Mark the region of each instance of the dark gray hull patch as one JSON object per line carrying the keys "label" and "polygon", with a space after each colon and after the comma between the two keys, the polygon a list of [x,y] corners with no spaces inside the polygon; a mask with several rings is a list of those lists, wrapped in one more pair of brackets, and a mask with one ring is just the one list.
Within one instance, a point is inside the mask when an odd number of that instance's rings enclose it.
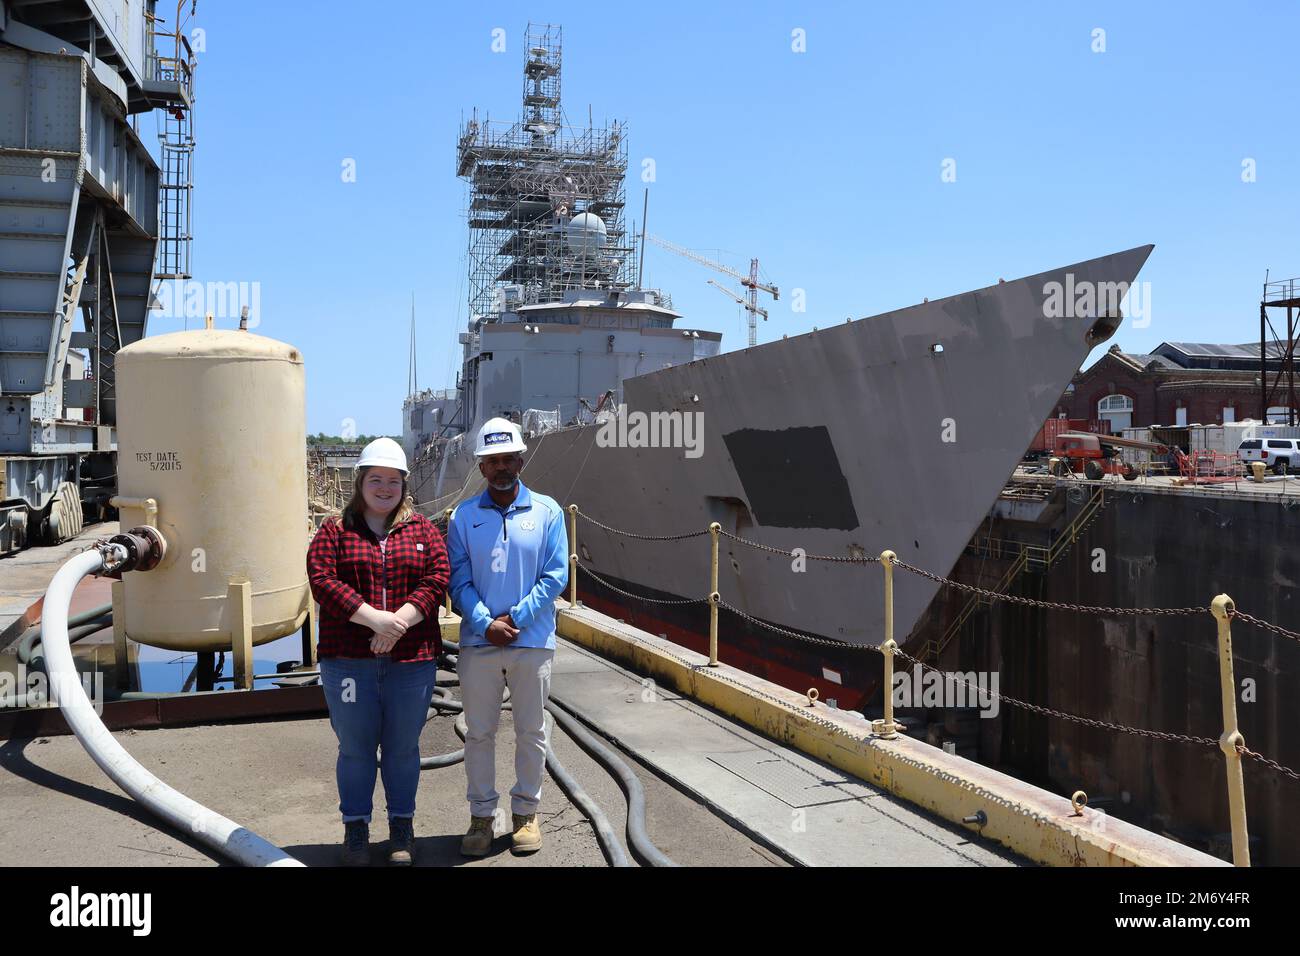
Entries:
{"label": "dark gray hull patch", "polygon": [[860,525],[852,500],[850,489],[825,425],[774,430],[758,429],[739,429],[723,436],[757,524],[770,527],[854,530]]}

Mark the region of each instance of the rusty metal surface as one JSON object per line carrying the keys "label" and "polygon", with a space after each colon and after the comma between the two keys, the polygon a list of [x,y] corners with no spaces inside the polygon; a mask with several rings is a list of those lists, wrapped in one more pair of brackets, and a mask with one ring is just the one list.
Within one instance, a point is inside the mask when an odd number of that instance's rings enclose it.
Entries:
{"label": "rusty metal surface", "polygon": [[[109,730],[144,729],[280,717],[309,718],[324,716],[327,712],[321,687],[317,686],[208,693],[156,699],[116,701],[103,704],[102,720]],[[0,739],[66,735],[70,732],[58,709],[51,707],[0,712]]]}

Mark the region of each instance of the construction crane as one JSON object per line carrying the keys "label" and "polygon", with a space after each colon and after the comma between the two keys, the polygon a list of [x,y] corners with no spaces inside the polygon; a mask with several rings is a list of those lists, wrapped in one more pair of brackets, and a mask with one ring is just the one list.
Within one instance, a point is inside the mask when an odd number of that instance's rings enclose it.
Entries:
{"label": "construction crane", "polygon": [[[724,294],[731,298],[737,303],[748,308],[747,300],[730,289],[713,279],[708,279],[707,282]],[[757,313],[766,321],[768,317],[768,311],[758,306]],[[753,340],[754,336],[751,330],[751,345],[756,344]]]}
{"label": "construction crane", "polygon": [[653,235],[644,237],[669,251],[738,280],[747,291],[744,297],[737,295],[713,280],[708,280],[711,284],[730,295],[748,311],[748,343],[751,347],[757,344],[757,317],[761,315],[765,321],[768,315],[767,311],[758,306],[758,294],[760,290],[771,294],[774,301],[779,300],[779,290],[777,286],[759,282],[759,260],[752,257],[748,275],[706,258],[690,250]]}

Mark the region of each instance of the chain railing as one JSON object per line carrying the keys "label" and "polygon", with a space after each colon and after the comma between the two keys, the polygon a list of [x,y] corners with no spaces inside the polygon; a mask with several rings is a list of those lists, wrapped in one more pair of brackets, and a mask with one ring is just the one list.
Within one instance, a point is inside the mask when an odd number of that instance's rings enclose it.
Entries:
{"label": "chain railing", "polygon": [[[892,740],[903,728],[893,717],[893,666],[895,658],[992,699],[1032,713],[1114,733],[1220,749],[1224,754],[1227,767],[1234,864],[1250,866],[1241,759],[1246,757],[1294,781],[1300,781],[1300,773],[1248,748],[1237,725],[1230,625],[1234,618],[1290,640],[1300,641],[1300,634],[1237,610],[1230,597],[1219,594],[1209,606],[1174,608],[1126,608],[1045,601],[962,583],[898,560],[891,550],[874,557],[865,554],[821,555],[777,548],[724,530],[714,521],[707,530],[667,535],[645,535],[613,528],[580,511],[576,504],[569,504],[570,608],[578,608],[577,581],[579,571],[604,587],[627,598],[655,605],[687,605],[707,603],[710,609],[709,668],[718,668],[718,609],[723,608],[757,628],[808,644],[880,654],[884,657],[884,718],[872,721],[872,737]],[[972,687],[961,675],[948,673],[901,650],[893,638],[893,572],[896,568],[989,602],[1000,601],[1047,610],[1115,617],[1212,615],[1217,623],[1224,732],[1218,739],[1142,728],[1065,712],[1023,700],[985,688]],[[761,620],[722,599],[718,585],[719,539],[723,537],[768,554],[830,563],[881,564],[884,572],[884,639],[880,646],[856,645],[808,635]],[[681,541],[710,535],[710,591],[706,597],[665,599],[636,594],[619,587],[579,561],[578,517],[613,535],[648,541]],[[1101,507],[1085,507],[1084,527]],[[1079,535],[1072,533],[1064,547],[1074,544]]]}

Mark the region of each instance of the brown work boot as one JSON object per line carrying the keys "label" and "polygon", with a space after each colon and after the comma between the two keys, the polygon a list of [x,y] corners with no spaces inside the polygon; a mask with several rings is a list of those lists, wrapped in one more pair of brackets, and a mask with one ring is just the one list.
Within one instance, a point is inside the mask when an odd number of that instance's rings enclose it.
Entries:
{"label": "brown work boot", "polygon": [[513,827],[512,842],[512,850],[517,853],[530,853],[539,850],[542,844],[542,837],[535,813],[526,815],[512,814]]}
{"label": "brown work boot", "polygon": [[493,837],[493,818],[472,816],[470,828],[462,839],[461,850],[462,855],[478,857],[486,856],[490,850]]}
{"label": "brown work boot", "polygon": [[345,832],[342,855],[342,861],[344,866],[370,866],[369,830],[367,822],[363,820],[353,820],[345,822]]}
{"label": "brown work boot", "polygon": [[394,817],[389,820],[390,834],[390,845],[388,861],[390,865],[407,866],[413,864],[414,846],[413,819],[408,817]]}

